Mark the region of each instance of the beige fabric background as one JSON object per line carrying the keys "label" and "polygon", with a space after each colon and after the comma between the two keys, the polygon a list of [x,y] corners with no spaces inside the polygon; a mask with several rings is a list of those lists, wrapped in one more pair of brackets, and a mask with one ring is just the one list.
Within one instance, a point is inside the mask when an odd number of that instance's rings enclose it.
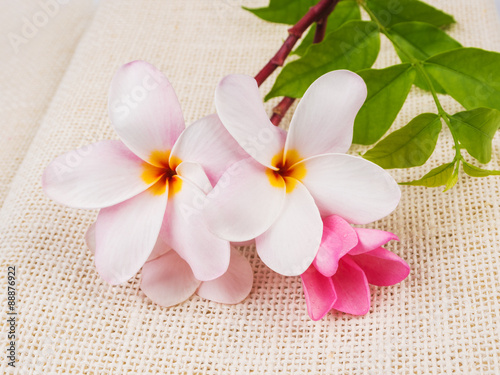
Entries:
{"label": "beige fabric background", "polygon": [[24,0],[22,1],[5,1],[0,4],[0,115],[1,120],[0,135],[0,207],[5,199],[13,177],[25,155],[47,108],[72,57],[78,41],[94,10],[93,0],[79,0],[75,1],[59,0],[61,4],[56,0]]}
{"label": "beige fabric background", "polygon": [[[140,274],[124,286],[110,287],[97,276],[92,257],[84,244],[83,235],[97,213],[70,209],[56,205],[44,196],[39,183],[42,170],[56,155],[96,140],[114,138],[106,112],[107,90],[114,72],[120,65],[134,59],[146,59],[164,71],[176,89],[188,123],[213,111],[212,94],[218,79],[229,73],[255,74],[274,53],[286,35],[286,26],[268,24],[239,9],[240,0],[102,1],[74,53],[41,124],[13,180],[0,214],[0,252],[2,285],[6,285],[6,265],[18,265],[19,311],[19,361],[16,373],[6,369],[4,356],[0,364],[6,373],[29,374],[335,374],[500,374],[500,285],[499,178],[461,178],[456,188],[444,194],[438,189],[403,187],[403,199],[394,214],[372,226],[396,232],[402,241],[389,247],[409,262],[413,270],[406,281],[394,287],[373,288],[372,309],[365,318],[332,313],[317,323],[308,318],[299,278],[287,278],[271,273],[256,257],[253,248],[244,249],[255,271],[255,283],[249,298],[237,306],[224,306],[195,297],[169,310],[153,305],[139,289]],[[500,36],[493,0],[428,0],[435,5],[455,15],[458,23],[450,32],[466,45],[500,50]],[[402,126],[418,113],[435,110],[430,95],[414,89],[395,126]],[[391,172],[400,181],[421,176],[427,170],[451,158],[451,138],[445,129],[432,163],[423,169]],[[396,63],[397,59],[385,41],[377,67]],[[500,168],[500,141],[495,138],[492,167]],[[33,122],[24,112],[6,111],[25,123]],[[461,106],[445,98],[444,107],[451,112],[459,111]],[[12,173],[16,166],[6,163],[2,154],[2,175]],[[32,136],[18,132],[19,144],[28,145]],[[35,89],[47,98],[51,93],[36,84]],[[14,152],[20,160],[26,149],[24,145]],[[47,76],[47,82],[54,85],[57,78]],[[7,304],[2,293],[2,310]],[[68,35],[60,33],[61,42]],[[263,5],[263,0],[250,5]]]}

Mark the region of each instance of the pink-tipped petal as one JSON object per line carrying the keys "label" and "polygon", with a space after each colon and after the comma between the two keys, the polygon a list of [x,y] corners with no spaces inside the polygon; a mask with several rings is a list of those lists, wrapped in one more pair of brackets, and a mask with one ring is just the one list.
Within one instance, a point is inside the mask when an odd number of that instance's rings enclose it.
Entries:
{"label": "pink-tipped petal", "polygon": [[353,72],[345,70],[337,70],[326,74],[317,79],[307,90],[296,109],[291,122],[286,144],[286,150],[295,150],[304,158],[326,153],[346,153],[352,142],[354,120],[367,95],[367,89],[363,79]]}
{"label": "pink-tipped petal", "polygon": [[108,207],[122,202],[144,191],[156,181],[145,182],[141,177],[144,171],[143,161],[135,155],[120,141],[101,141],[61,155],[48,165],[43,174],[42,183],[44,191],[50,198],[59,203],[70,207],[90,209]]}
{"label": "pink-tipped petal", "polygon": [[190,266],[196,278],[202,281],[212,280],[224,274],[228,268],[230,257],[230,243],[219,238],[208,230],[202,212],[206,197],[202,190],[186,179],[182,179],[181,188],[169,200],[162,229],[162,237]]}
{"label": "pink-tipped petal", "polygon": [[365,253],[376,249],[388,243],[389,241],[394,240],[399,241],[399,238],[395,234],[385,231],[367,228],[354,228],[357,234],[358,238],[358,244],[351,250],[349,252],[350,255],[356,255]]}
{"label": "pink-tipped petal", "polygon": [[310,266],[301,276],[308,312],[311,319],[316,321],[322,319],[333,307],[337,299],[336,293],[331,277],[326,277],[316,270],[314,266]]}
{"label": "pink-tipped petal", "polygon": [[167,307],[173,306],[187,300],[190,296],[194,294],[200,283],[194,276],[189,265],[173,250],[145,264],[142,270],[141,290],[155,303],[162,306]]}
{"label": "pink-tipped petal", "polygon": [[225,172],[214,189],[208,194],[205,215],[210,230],[220,237],[233,242],[238,242],[250,240],[262,234],[273,224],[279,215],[285,199],[285,185],[279,186],[272,186],[265,168],[251,158],[249,158],[236,163]]}
{"label": "pink-tipped petal", "polygon": [[312,263],[318,251],[321,241],[323,225],[318,209],[315,204],[313,199],[307,190],[300,182],[296,181],[293,191],[286,193],[284,206],[278,218],[268,230],[256,238],[256,246],[259,256],[266,265],[277,273],[288,276],[296,276],[302,274]]}
{"label": "pink-tipped petal", "polygon": [[251,291],[253,282],[253,271],[248,261],[240,252],[231,247],[231,258],[229,266],[226,272],[218,278],[210,281],[206,281],[201,284],[197,292],[200,297],[219,303],[230,304],[235,304],[244,300]]}
{"label": "pink-tipped petal", "polygon": [[182,162],[176,169],[176,173],[183,178],[188,180],[202,190],[205,194],[209,193],[213,189],[212,185],[203,168],[200,164],[193,162]]}
{"label": "pink-tipped petal", "polygon": [[97,270],[103,279],[111,284],[119,284],[127,281],[137,273],[147,260],[156,244],[167,204],[168,191],[160,195],[152,193],[152,188],[135,197],[117,205],[103,209],[99,213],[96,223],[96,243],[95,262]]}
{"label": "pink-tipped petal", "polygon": [[325,154],[307,159],[299,163],[306,171],[305,177],[301,179],[315,200],[323,217],[334,214],[339,215],[349,222],[355,224],[366,224],[380,219],[391,213],[399,203],[401,192],[399,186],[389,173],[375,164],[361,158],[343,154]]}
{"label": "pink-tipped petal", "polygon": [[175,144],[170,157],[175,157],[185,162],[194,162],[201,165],[211,182],[214,186],[225,171],[229,167],[236,162],[249,156],[238,144],[221,123],[217,115],[214,114],[200,119],[186,128]]}
{"label": "pink-tipped petal", "polygon": [[281,129],[273,125],[270,121],[264,109],[262,100],[255,79],[249,76],[243,75],[229,75],[222,79],[217,87],[215,95],[215,105],[220,119],[229,132],[244,150],[260,163],[265,166],[273,167],[272,161],[275,156],[282,153],[285,145],[286,133]]}
{"label": "pink-tipped petal", "polygon": [[[154,260],[167,252],[171,249],[159,236],[157,241],[150,255],[147,260],[148,261]],[[96,224],[94,221],[89,227],[85,235],[85,241],[92,254],[95,255],[96,243]]]}
{"label": "pink-tipped petal", "polygon": [[339,259],[349,252],[358,243],[358,238],[354,229],[350,224],[340,217],[336,215],[332,215],[323,219],[323,235],[320,248],[314,261],[314,265],[319,272],[328,277],[334,275],[337,270]]}
{"label": "pink-tipped petal", "polygon": [[96,224],[94,221],[89,227],[85,235],[85,241],[87,246],[93,255],[95,255],[96,243]]}
{"label": "pink-tipped petal", "polygon": [[152,65],[144,61],[133,61],[119,68],[112,81],[109,96],[109,115],[113,126],[122,140],[133,152],[144,160],[161,167],[153,153],[171,150],[175,142],[185,127],[180,105],[173,88],[165,76]]}
{"label": "pink-tipped petal", "polygon": [[336,273],[332,278],[335,290],[337,294],[337,299],[333,307],[337,310],[354,315],[365,315],[370,310],[370,289],[365,275],[362,269],[353,261],[347,255],[340,260],[338,269]]}
{"label": "pink-tipped petal", "polygon": [[170,246],[164,242],[160,235],[159,236],[153,249],[150,255],[147,260],[147,262],[153,261],[154,260],[160,257],[165,254],[171,250],[172,250]]}
{"label": "pink-tipped petal", "polygon": [[378,286],[388,286],[396,284],[404,280],[409,275],[410,269],[409,265],[405,261],[395,254],[381,247],[366,253],[351,257],[364,272],[369,283]]}

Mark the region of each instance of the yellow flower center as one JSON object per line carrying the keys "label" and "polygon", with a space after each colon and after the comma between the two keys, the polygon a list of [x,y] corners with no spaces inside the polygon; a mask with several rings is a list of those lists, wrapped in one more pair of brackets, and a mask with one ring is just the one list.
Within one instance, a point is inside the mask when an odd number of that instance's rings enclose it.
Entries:
{"label": "yellow flower center", "polygon": [[143,171],[141,177],[146,184],[155,183],[147,190],[155,195],[160,195],[165,193],[167,185],[169,186],[168,191],[168,197],[170,198],[181,190],[182,186],[182,179],[177,175],[176,168],[182,161],[178,158],[174,156],[170,157],[170,150],[165,151],[156,151],[152,152],[148,162],[142,162]]}
{"label": "yellow flower center", "polygon": [[305,177],[307,170],[303,164],[296,164],[302,159],[296,150],[288,150],[285,156],[282,151],[274,156],[271,162],[272,166],[279,170],[266,169],[266,173],[272,186],[279,188],[286,187],[286,192],[291,193],[295,188],[298,181]]}

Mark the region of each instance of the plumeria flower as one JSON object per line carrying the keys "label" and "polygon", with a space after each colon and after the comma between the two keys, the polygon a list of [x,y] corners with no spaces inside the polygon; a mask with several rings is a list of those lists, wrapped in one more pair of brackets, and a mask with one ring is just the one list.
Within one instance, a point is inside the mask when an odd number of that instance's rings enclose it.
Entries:
{"label": "plumeria flower", "polygon": [[[141,289],[154,303],[166,307],[174,306],[186,300],[195,294],[201,297],[218,303],[233,304],[239,303],[247,297],[251,290],[253,282],[253,271],[247,259],[231,245],[231,256],[228,270],[221,276],[211,281],[200,281],[195,277],[189,264],[183,259],[159,237],[156,244],[142,270]],[[95,223],[89,227],[85,237],[87,245],[94,255],[96,246],[95,233]]]}
{"label": "plumeria flower", "polygon": [[392,240],[398,240],[397,236],[389,232],[374,229],[354,228],[340,216],[334,215],[324,218],[324,230],[320,249],[312,265],[301,275],[308,311],[311,319],[318,320],[322,318],[332,309],[355,315],[364,315],[370,310],[370,293],[369,284],[380,286],[389,286],[399,283],[407,277],[410,271],[408,264],[398,256],[382,247],[386,243]]}
{"label": "plumeria flower", "polygon": [[323,230],[321,217],[337,214],[356,224],[366,224],[384,217],[394,210],[400,199],[400,189],[392,177],[380,167],[364,159],[344,154],[351,147],[354,119],[366,96],[366,85],[359,76],[349,71],[335,71],[324,75],[315,81],[306,92],[293,115],[288,134],[270,122],[264,109],[256,82],[252,77],[241,75],[231,75],[224,78],[216,89],[215,102],[218,114],[224,126],[251,158],[240,161],[234,165],[239,171],[240,178],[222,177],[226,182],[224,187],[215,186],[214,191],[222,190],[220,194],[209,194],[205,212],[210,230],[228,241],[243,241],[254,238],[259,256],[270,268],[283,275],[300,275],[310,266],[320,246]]}
{"label": "plumeria flower", "polygon": [[213,235],[207,228],[196,202],[202,200],[228,166],[241,159],[243,153],[214,115],[203,118],[186,128],[178,99],[171,85],[163,74],[147,62],[135,61],[121,67],[112,80],[109,98],[109,113],[112,124],[121,141],[101,141],[60,156],[47,167],[43,175],[43,187],[47,195],[57,202],[74,208],[100,209],[96,224],[96,242],[95,261],[97,270],[103,279],[112,284],[123,283],[135,275],[147,261],[160,235],[190,266],[196,278],[203,281],[215,279],[226,272],[230,258],[230,243]]}

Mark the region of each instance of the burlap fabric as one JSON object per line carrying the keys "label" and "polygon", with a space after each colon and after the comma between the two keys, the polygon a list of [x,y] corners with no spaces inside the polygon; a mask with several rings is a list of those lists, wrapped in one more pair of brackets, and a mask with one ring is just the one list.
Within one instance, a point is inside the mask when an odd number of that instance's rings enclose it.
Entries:
{"label": "burlap fabric", "polygon": [[73,55],[79,39],[93,13],[94,5],[92,0],[82,0],[69,2],[69,0],[24,0],[22,1],[5,1],[0,4],[0,137],[0,207],[6,196],[11,182],[30,145],[33,138]]}
{"label": "burlap fabric", "polygon": [[[395,213],[371,227],[394,231],[402,240],[389,248],[407,260],[413,270],[406,281],[394,287],[372,288],[372,309],[366,317],[355,317],[333,312],[317,323],[309,319],[299,279],[273,274],[256,258],[253,247],[244,249],[255,271],[255,284],[249,297],[237,306],[220,305],[195,297],[169,310],[152,304],[139,289],[140,274],[124,286],[110,287],[98,277],[82,237],[97,213],[60,207],[45,197],[40,187],[41,170],[58,154],[97,140],[115,138],[106,113],[107,92],[113,73],[122,63],[141,58],[154,64],[168,76],[177,91],[188,123],[213,111],[213,91],[220,77],[230,73],[255,74],[275,52],[286,35],[286,26],[268,24],[241,10],[239,0],[102,1],[83,36],[14,179],[0,214],[1,285],[6,285],[7,265],[18,266],[19,313],[18,374],[336,374],[500,374],[500,300],[500,237],[499,178],[474,179],[462,176],[457,187],[444,194],[438,189],[403,187],[403,198]],[[454,15],[459,23],[450,32],[466,45],[498,50],[500,46],[498,25],[493,0],[428,0]],[[430,164],[421,170],[391,171],[399,181],[420,177],[426,170],[450,160],[452,141],[446,129]],[[394,127],[405,124],[418,113],[435,110],[430,95],[414,88]],[[397,63],[397,58],[385,40],[377,67]],[[492,167],[500,168],[500,141],[495,138]],[[442,103],[451,114],[462,108],[447,98]],[[2,160],[2,174],[11,173],[10,166]],[[7,304],[2,291],[2,311]],[[8,374],[5,357],[0,362]],[[28,142],[19,134],[20,142]]]}

